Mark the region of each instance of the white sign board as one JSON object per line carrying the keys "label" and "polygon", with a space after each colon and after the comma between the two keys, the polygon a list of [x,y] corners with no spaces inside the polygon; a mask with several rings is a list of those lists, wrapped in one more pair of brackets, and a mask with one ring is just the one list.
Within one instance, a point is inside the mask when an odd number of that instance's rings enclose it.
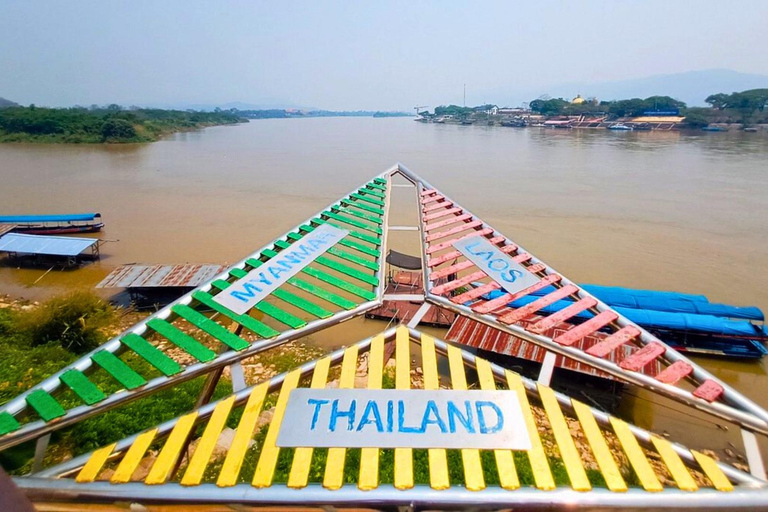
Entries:
{"label": "white sign board", "polygon": [[539,282],[540,278],[530,272],[482,236],[477,236],[453,242],[454,247],[475,264],[506,291],[513,294],[523,290]]}
{"label": "white sign board", "polygon": [[516,391],[393,390],[335,389],[319,389],[299,388],[291,392],[276,444],[280,447],[334,447],[357,448],[365,447],[396,448],[496,449],[529,450],[531,443]]}
{"label": "white sign board", "polygon": [[214,297],[214,301],[238,314],[243,314],[250,310],[253,306],[262,300],[347,235],[348,231],[324,224],[305,236],[293,245],[237,281]]}

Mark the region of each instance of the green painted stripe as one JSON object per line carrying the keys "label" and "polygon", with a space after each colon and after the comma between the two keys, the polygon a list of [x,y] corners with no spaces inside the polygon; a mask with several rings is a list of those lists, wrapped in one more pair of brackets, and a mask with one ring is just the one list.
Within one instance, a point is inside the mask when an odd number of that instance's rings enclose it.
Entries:
{"label": "green painted stripe", "polygon": [[353,278],[373,286],[378,286],[379,280],[375,277],[323,256],[319,256],[315,261],[320,264]]}
{"label": "green painted stripe", "polygon": [[[236,269],[231,269],[229,273],[238,279],[240,279],[246,276],[249,272],[243,269],[235,268]],[[253,261],[257,261],[259,260],[255,260]]]}
{"label": "green painted stripe", "polygon": [[20,425],[16,419],[8,412],[2,412],[0,415],[0,436],[1,436],[19,429]]}
{"label": "green painted stripe", "polygon": [[[307,322],[300,318],[271,304],[265,300],[263,300],[254,306],[254,308],[284,324],[295,329],[303,327],[307,325]],[[222,291],[233,284],[223,280],[217,280],[211,284]],[[264,250],[264,255],[268,251],[274,255],[278,254],[270,250]]]}
{"label": "green painted stripe", "polygon": [[63,416],[67,413],[62,406],[48,393],[41,389],[36,389],[26,396],[26,402],[38,413],[43,420],[47,422],[59,417]]}
{"label": "green painted stripe", "polygon": [[116,356],[108,351],[103,350],[94,354],[91,359],[100,366],[127,389],[133,389],[142,386],[146,384],[146,380],[125,363]]}
{"label": "green painted stripe", "polygon": [[134,333],[128,333],[120,341],[146,361],[167,376],[175,375],[183,370],[179,364],[156,347],[140,336]]}
{"label": "green painted stripe", "polygon": [[361,188],[358,192],[362,194],[366,194],[383,199],[387,198],[386,197],[383,193],[377,191],[365,188]]}
{"label": "green painted stripe", "polygon": [[346,199],[342,199],[340,203],[346,206],[352,206],[368,212],[376,214],[382,217],[385,213],[384,210],[374,207],[359,201],[354,201]]}
{"label": "green painted stripe", "polygon": [[[347,310],[350,310],[357,306],[357,304],[347,299],[322,288],[316,286],[310,283],[295,277],[288,279],[287,283],[335,305],[343,308]],[[251,258],[245,261],[250,267],[257,268],[264,263],[262,262]]]}
{"label": "green painted stripe", "polygon": [[234,350],[239,351],[248,347],[249,343],[244,340],[215,321],[196,311],[190,307],[182,304],[177,304],[172,307],[172,311],[187,321],[209,334]]}
{"label": "green painted stripe", "polygon": [[334,206],[331,210],[336,210],[340,212],[360,218],[380,225],[384,223],[382,219],[372,215],[360,212],[356,210],[351,209],[347,207],[342,207]]}
{"label": "green painted stripe", "polygon": [[71,369],[60,375],[60,380],[76,393],[87,405],[92,405],[106,398],[105,394],[81,372],[75,369]]}
{"label": "green painted stripe", "polygon": [[359,193],[353,193],[349,195],[351,196],[349,197],[357,199],[379,206],[383,207],[386,205],[383,201],[376,199],[368,197]]}
{"label": "green painted stripe", "polygon": [[381,235],[382,231],[380,227],[375,226],[371,226],[365,223],[346,217],[340,215],[331,211],[326,211],[321,214],[336,220],[359,228],[368,231]]}
{"label": "green painted stripe", "polygon": [[319,318],[329,318],[333,313],[303,298],[283,289],[276,289],[273,295],[286,302],[310,314]]}
{"label": "green painted stripe", "polygon": [[383,185],[387,183],[387,180],[383,178],[377,178],[374,178],[373,183]]}
{"label": "green painted stripe", "polygon": [[166,321],[155,318],[147,322],[147,326],[158,333],[189,354],[200,362],[207,362],[216,358],[216,353],[192,337],[181,331]]}
{"label": "green painted stripe", "polygon": [[345,230],[349,232],[349,236],[371,243],[377,246],[377,247],[381,245],[381,241],[380,238],[356,231],[354,230],[326,220],[327,219],[317,218],[311,222],[315,222],[319,224],[328,224],[335,227]]}
{"label": "green painted stripe", "polygon": [[255,319],[246,314],[237,314],[223,306],[213,300],[213,296],[207,292],[197,291],[192,294],[194,298],[208,307],[222,314],[244,326],[247,329],[264,338],[271,338],[278,335],[278,331]]}
{"label": "green painted stripe", "polygon": [[331,247],[327,252],[333,255],[375,271],[379,268],[377,263],[360,257],[339,249],[335,247]]}
{"label": "green painted stripe", "polygon": [[308,266],[303,269],[304,272],[322,281],[337,287],[367,300],[374,300],[377,296],[372,292],[368,291],[341,279],[326,273],[318,269]]}

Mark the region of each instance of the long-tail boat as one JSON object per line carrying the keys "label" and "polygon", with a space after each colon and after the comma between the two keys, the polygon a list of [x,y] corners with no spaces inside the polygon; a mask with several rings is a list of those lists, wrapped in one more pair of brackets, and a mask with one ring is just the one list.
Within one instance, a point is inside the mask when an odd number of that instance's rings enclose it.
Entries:
{"label": "long-tail boat", "polygon": [[0,216],[0,224],[15,225],[13,231],[26,234],[49,235],[82,233],[99,232],[104,226],[101,213],[82,213],[78,214]]}

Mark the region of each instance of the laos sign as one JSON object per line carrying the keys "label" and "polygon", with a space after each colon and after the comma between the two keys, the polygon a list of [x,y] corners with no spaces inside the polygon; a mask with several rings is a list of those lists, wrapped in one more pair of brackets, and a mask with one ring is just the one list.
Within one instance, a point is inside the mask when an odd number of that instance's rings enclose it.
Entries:
{"label": "laos sign", "polygon": [[293,245],[237,281],[214,297],[214,301],[238,314],[245,313],[322,254],[347,235],[348,231],[324,224],[305,236]]}
{"label": "laos sign", "polygon": [[298,388],[291,392],[276,444],[280,447],[331,447],[360,448],[364,447],[395,448],[498,449],[529,450],[531,443],[516,391],[394,390],[332,389]]}
{"label": "laos sign", "polygon": [[455,241],[453,246],[476,265],[505,290],[509,293],[513,294],[523,290],[537,283],[540,279],[511,258],[483,237],[478,236]]}

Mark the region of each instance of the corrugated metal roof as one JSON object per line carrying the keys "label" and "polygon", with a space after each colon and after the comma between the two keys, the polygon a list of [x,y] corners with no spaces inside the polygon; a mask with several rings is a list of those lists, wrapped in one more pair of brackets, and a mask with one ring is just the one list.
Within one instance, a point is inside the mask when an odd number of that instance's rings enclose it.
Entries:
{"label": "corrugated metal roof", "polygon": [[14,224],[6,224],[0,223],[0,236],[1,236],[13,230],[17,226]]}
{"label": "corrugated metal roof", "polygon": [[[541,363],[547,351],[544,348],[462,316],[458,316],[446,335],[446,340],[455,342],[488,351]],[[556,367],[570,370],[607,379],[615,380],[610,375],[595,368],[557,354],[555,362]],[[640,348],[626,345],[607,355],[605,358],[615,363],[628,357]],[[598,332],[577,342],[573,345],[582,350],[586,350],[590,347],[602,341],[608,336],[604,333]],[[655,361],[642,368],[641,372],[653,376],[658,374],[661,370],[660,364]],[[552,328],[542,335],[550,337],[557,337],[568,329]],[[524,326],[531,322],[523,321]]]}
{"label": "corrugated metal roof", "polygon": [[100,288],[129,288],[170,287],[196,287],[204,283],[225,270],[226,266],[214,264],[151,265],[139,265],[132,264],[121,266],[115,269],[95,287]]}
{"label": "corrugated metal roof", "polygon": [[11,252],[33,254],[64,256],[77,256],[86,249],[98,243],[98,239],[66,237],[33,235],[13,233],[8,233],[0,238],[0,252]]}
{"label": "corrugated metal roof", "polygon": [[30,223],[53,222],[82,221],[90,221],[102,215],[99,213],[81,213],[79,214],[49,215],[33,215],[11,216],[0,216],[0,222],[5,223]]}

